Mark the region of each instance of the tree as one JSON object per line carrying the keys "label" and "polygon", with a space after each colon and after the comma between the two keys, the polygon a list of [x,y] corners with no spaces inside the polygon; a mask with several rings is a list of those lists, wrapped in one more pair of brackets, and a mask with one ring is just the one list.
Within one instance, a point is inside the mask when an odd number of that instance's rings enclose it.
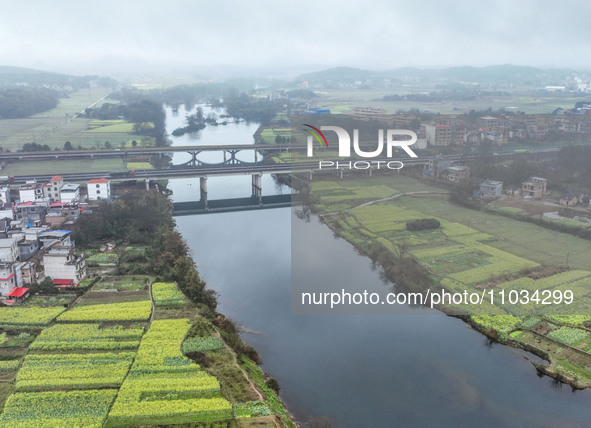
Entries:
{"label": "tree", "polygon": [[137,147],[137,143],[138,144],[136,140],[132,140],[132,147],[135,147],[133,148]]}
{"label": "tree", "polygon": [[110,142],[109,141],[105,141],[105,148],[109,149],[113,147],[112,146]]}
{"label": "tree", "polygon": [[404,259],[408,252],[410,248],[410,242],[407,236],[405,238],[395,244],[398,250],[398,255],[399,259]]}
{"label": "tree", "polygon": [[74,148],[71,142],[70,141],[66,141],[64,145],[64,150],[74,150]]}

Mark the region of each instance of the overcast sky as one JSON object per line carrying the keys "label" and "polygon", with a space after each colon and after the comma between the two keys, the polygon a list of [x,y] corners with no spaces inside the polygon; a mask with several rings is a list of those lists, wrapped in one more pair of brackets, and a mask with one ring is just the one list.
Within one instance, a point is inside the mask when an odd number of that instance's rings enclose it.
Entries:
{"label": "overcast sky", "polygon": [[361,2],[332,1],[222,0],[58,0],[0,0],[0,64],[46,69],[65,72],[90,73],[120,69],[178,67],[182,69],[216,66],[248,68],[320,68],[340,65],[379,70],[409,66],[432,67],[436,66],[511,64],[550,67],[571,67],[591,69],[591,2],[582,0],[508,0],[490,1],[468,0],[380,0]]}

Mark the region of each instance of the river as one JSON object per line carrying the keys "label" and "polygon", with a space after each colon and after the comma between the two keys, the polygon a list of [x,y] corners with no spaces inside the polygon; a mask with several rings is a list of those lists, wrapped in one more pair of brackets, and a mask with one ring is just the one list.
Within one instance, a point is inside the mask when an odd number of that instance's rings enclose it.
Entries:
{"label": "river", "polygon": [[[280,382],[283,401],[300,422],[318,416],[329,416],[337,427],[587,427],[591,418],[591,391],[576,391],[547,377],[538,377],[532,365],[526,359],[535,357],[516,349],[494,344],[461,321],[432,310],[410,308],[401,315],[291,315],[290,302],[291,237],[292,221],[298,231],[314,237],[314,245],[309,248],[310,256],[324,261],[310,266],[310,275],[328,279],[345,287],[358,288],[360,277],[367,290],[386,287],[368,259],[359,255],[346,241],[334,238],[332,232],[313,217],[308,224],[294,216],[289,208],[257,211],[181,217],[176,218],[178,228],[188,242],[203,279],[219,293],[220,311],[254,333],[243,334],[244,339],[258,350],[263,360],[263,369]],[[239,140],[251,145],[255,126],[241,123],[201,131],[191,144],[211,144],[215,141]],[[250,177],[208,180],[210,198],[248,196],[250,191]],[[197,180],[170,180],[174,200],[189,200],[198,190]],[[268,193],[280,191],[269,179],[262,184]],[[169,134],[176,127],[171,110],[167,108]],[[186,140],[175,140],[174,145],[188,144]]]}

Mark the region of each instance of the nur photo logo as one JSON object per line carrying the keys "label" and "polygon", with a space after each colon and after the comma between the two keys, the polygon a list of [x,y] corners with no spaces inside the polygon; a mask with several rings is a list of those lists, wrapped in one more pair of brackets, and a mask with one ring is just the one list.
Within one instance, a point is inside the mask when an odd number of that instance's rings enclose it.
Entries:
{"label": "nur photo logo", "polygon": [[[368,159],[373,158],[373,161],[352,161],[344,162],[323,160],[319,162],[319,169],[328,168],[368,169],[372,167],[380,168],[383,163],[390,169],[401,169],[404,164],[400,161],[390,161],[397,148],[401,148],[410,158],[418,158],[417,154],[409,147],[417,142],[417,135],[414,131],[399,129],[378,129],[377,147],[373,150],[367,152],[362,148],[359,139],[359,129],[353,129],[352,134],[342,127],[336,126],[327,126],[323,125],[319,128],[309,124],[303,124],[305,132],[310,133],[307,137],[307,157],[314,157],[314,140],[318,141],[322,148],[329,148],[328,141],[323,131],[333,132],[337,135],[338,157],[343,158],[351,157],[351,146],[356,156]],[[383,154],[385,145],[385,156]]]}

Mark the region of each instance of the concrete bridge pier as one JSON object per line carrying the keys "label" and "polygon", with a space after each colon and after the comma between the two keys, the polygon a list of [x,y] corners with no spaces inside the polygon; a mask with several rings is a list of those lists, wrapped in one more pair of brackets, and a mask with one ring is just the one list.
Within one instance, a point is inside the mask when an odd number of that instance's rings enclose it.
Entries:
{"label": "concrete bridge pier", "polygon": [[206,208],[208,207],[207,198],[207,176],[203,176],[205,177],[200,177],[200,202],[202,202],[204,207]]}
{"label": "concrete bridge pier", "polygon": [[146,178],[145,181],[146,192],[147,191],[149,191],[150,187],[150,179]]}
{"label": "concrete bridge pier", "polygon": [[252,177],[252,196],[259,199],[258,200],[259,204],[262,204],[262,174],[253,174]]}

